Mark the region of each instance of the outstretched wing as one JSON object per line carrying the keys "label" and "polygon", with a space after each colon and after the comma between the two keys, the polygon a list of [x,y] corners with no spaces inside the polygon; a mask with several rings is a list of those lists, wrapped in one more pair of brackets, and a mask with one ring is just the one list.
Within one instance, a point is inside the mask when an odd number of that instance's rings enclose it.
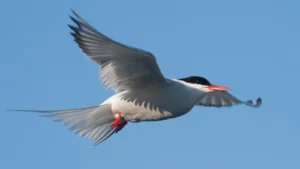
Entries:
{"label": "outstretched wing", "polygon": [[253,107],[259,107],[262,103],[262,99],[260,98],[257,99],[255,103],[251,100],[246,101],[242,101],[238,99],[232,95],[225,91],[213,91],[208,93],[196,104],[199,105],[205,106],[222,107],[227,107],[240,104],[244,104]]}
{"label": "outstretched wing", "polygon": [[77,27],[69,25],[69,26],[74,32],[71,33],[75,39],[75,40],[83,52],[92,60],[96,62],[99,66],[101,70],[100,76],[102,81],[105,88],[113,87],[116,91],[120,91],[133,89],[140,88],[145,88],[148,86],[156,87],[165,85],[166,81],[159,68],[156,61],[155,57],[149,52],[136,48],[127,46],[117,42],[111,39],[98,31],[90,25],[82,18],[76,13],[72,11],[77,18],[71,17],[73,21],[77,26]]}

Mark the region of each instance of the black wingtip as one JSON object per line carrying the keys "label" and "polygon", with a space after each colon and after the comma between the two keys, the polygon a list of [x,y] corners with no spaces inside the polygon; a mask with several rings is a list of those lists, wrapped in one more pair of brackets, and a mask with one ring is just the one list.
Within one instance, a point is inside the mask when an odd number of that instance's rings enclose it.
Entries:
{"label": "black wingtip", "polygon": [[256,108],[261,106],[262,104],[262,100],[260,96],[259,99],[258,97],[255,103],[251,100],[246,101],[245,104],[252,107],[256,107]]}
{"label": "black wingtip", "polygon": [[256,102],[259,106],[262,104],[262,99],[259,97]]}
{"label": "black wingtip", "polygon": [[80,21],[76,19],[72,16],[70,16],[70,18],[79,28],[80,26]]}
{"label": "black wingtip", "polygon": [[[71,9],[71,11],[73,14],[74,15],[80,20],[84,21],[84,19],[76,12],[74,11],[76,10]],[[73,18],[74,17],[70,16],[73,21],[72,17]]]}
{"label": "black wingtip", "polygon": [[70,11],[76,16],[78,15],[75,11],[75,9],[74,11],[71,7]]}
{"label": "black wingtip", "polygon": [[69,25],[67,26],[77,34],[79,34],[79,29],[76,27],[72,25]]}

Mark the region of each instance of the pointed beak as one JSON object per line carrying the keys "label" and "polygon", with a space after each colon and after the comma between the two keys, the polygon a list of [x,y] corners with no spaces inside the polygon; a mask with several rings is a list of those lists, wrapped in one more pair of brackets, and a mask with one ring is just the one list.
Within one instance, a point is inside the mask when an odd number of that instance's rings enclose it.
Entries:
{"label": "pointed beak", "polygon": [[215,91],[226,91],[231,89],[229,88],[215,85],[211,85],[207,87],[209,88],[208,89]]}

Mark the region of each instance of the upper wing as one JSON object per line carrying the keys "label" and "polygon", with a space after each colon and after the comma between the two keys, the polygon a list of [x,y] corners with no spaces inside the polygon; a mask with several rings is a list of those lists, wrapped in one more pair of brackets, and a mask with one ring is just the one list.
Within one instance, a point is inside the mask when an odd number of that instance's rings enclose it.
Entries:
{"label": "upper wing", "polygon": [[163,86],[166,82],[166,81],[159,68],[156,61],[155,57],[149,52],[136,48],[127,46],[119,43],[111,39],[99,32],[94,28],[90,25],[82,18],[76,13],[72,11],[77,18],[70,17],[78,27],[76,27],[69,25],[69,27],[75,32],[71,33],[75,39],[75,40],[81,49],[87,56],[98,64],[101,70],[101,79],[105,88],[114,87],[116,91],[120,91],[143,87],[144,88],[148,86]]}
{"label": "upper wing", "polygon": [[237,105],[238,104],[244,104],[253,107],[259,107],[262,103],[262,99],[260,98],[257,99],[255,103],[251,100],[246,101],[242,101],[233,96],[227,92],[223,91],[224,92],[218,91],[213,91],[208,93],[197,103],[197,105],[208,106],[220,107]]}

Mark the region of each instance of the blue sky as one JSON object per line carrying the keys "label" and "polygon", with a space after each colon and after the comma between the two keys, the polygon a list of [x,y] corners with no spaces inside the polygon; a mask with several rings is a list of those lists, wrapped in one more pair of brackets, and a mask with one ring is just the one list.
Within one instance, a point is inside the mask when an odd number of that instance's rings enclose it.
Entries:
{"label": "blue sky", "polygon": [[[0,13],[1,24],[0,99],[0,131],[1,135],[0,148],[0,168],[18,169],[23,168],[37,169],[70,168],[74,169],[113,168],[140,168],[151,169],[156,168],[223,169],[263,169],[300,168],[300,113],[299,104],[300,22],[300,0],[255,0],[249,1],[229,0],[225,1],[221,0],[202,1],[198,0],[155,0],[144,2],[138,0],[116,1],[89,0],[76,2],[55,0],[47,1],[30,0],[22,1],[11,0],[2,3]],[[264,105],[258,109],[242,106],[227,108],[212,108],[196,107],[188,114],[179,118],[160,122],[129,124],[122,131],[96,147],[88,149],[92,142],[73,133],[60,123],[54,123],[49,119],[39,117],[34,113],[6,112],[5,109],[69,109],[97,105],[114,93],[110,90],[104,90],[98,78],[98,66],[82,54],[70,35],[67,25],[71,23],[69,16],[71,7],[101,32],[120,42],[152,52],[156,57],[165,77],[178,78],[194,75],[206,77],[213,83],[230,87],[233,95],[245,100],[262,96]]]}

